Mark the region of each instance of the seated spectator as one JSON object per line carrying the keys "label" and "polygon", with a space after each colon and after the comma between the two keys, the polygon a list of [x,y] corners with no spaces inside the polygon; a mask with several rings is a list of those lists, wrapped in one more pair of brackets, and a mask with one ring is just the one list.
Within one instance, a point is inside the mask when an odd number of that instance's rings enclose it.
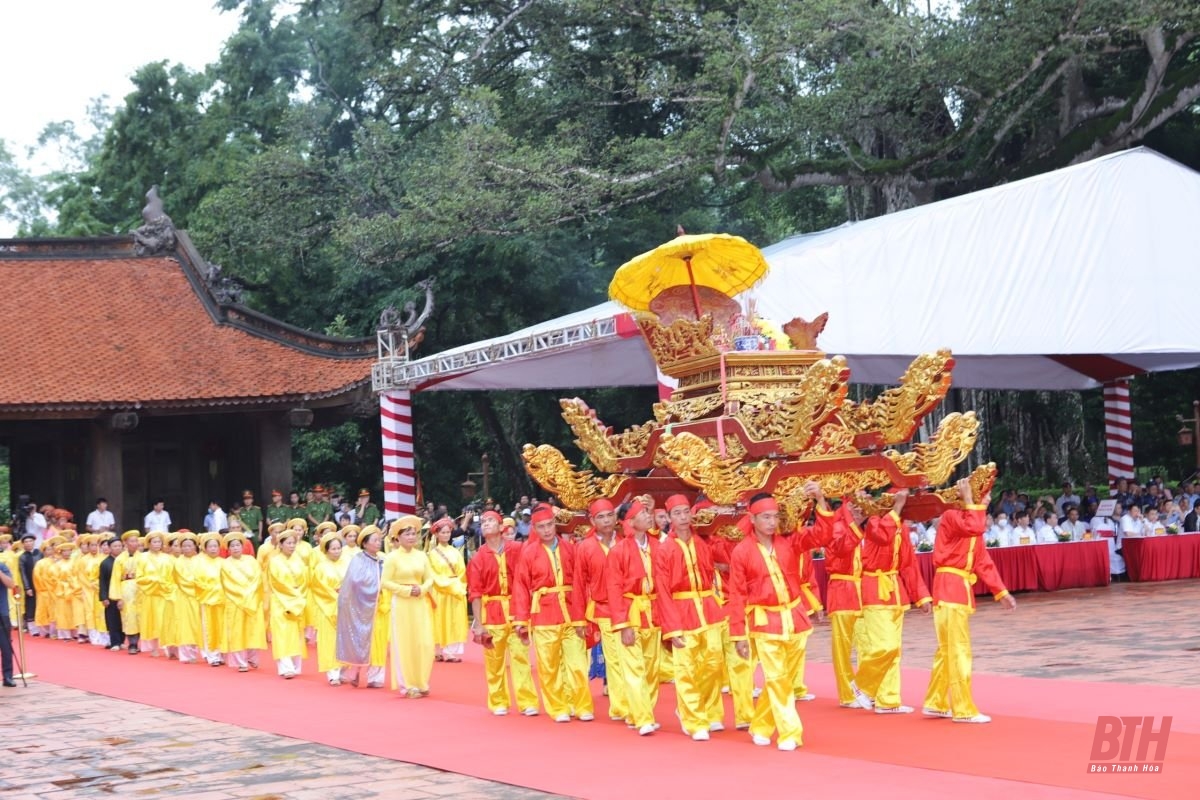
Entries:
{"label": "seated spectator", "polygon": [[1043,513],[1043,517],[1039,521],[1040,525],[1034,526],[1035,542],[1039,544],[1058,543],[1058,537],[1061,531],[1057,524],[1057,519],[1053,511],[1048,510]]}
{"label": "seated spectator", "polygon": [[1159,518],[1159,513],[1157,508],[1151,507],[1146,512],[1143,527],[1144,535],[1149,536],[1158,536],[1166,534],[1166,526]]}
{"label": "seated spectator", "polygon": [[1187,533],[1192,533],[1200,531],[1200,499],[1197,499],[1193,504],[1191,511],[1185,515],[1183,523],[1183,531]]}
{"label": "seated spectator", "polygon": [[1008,546],[1009,537],[1012,530],[1006,514],[1002,512],[996,515],[994,523],[989,529],[985,537],[988,542],[994,542],[994,546]]}
{"label": "seated spectator", "polygon": [[1066,508],[1066,519],[1061,523],[1060,528],[1062,532],[1070,534],[1072,541],[1080,541],[1089,540],[1093,537],[1089,524],[1080,518],[1078,507],[1069,504]]}
{"label": "seated spectator", "polygon": [[1173,498],[1177,503],[1181,512],[1185,515],[1193,509],[1197,500],[1200,500],[1200,496],[1196,492],[1195,483],[1189,480],[1182,483],[1176,496]]}
{"label": "seated spectator", "polygon": [[1009,533],[1007,544],[1002,544],[1002,546],[1015,546],[1032,544],[1036,542],[1036,535],[1030,524],[1030,513],[1023,509],[1018,511],[1015,517],[1015,523]]}
{"label": "seated spectator", "polygon": [[1141,507],[1138,502],[1134,502],[1121,518],[1120,530],[1122,538],[1133,537],[1141,537],[1146,535],[1145,522]]}
{"label": "seated spectator", "polygon": [[1002,515],[1008,518],[1012,518],[1016,510],[1016,492],[1012,489],[1004,489],[995,508],[996,517]]}
{"label": "seated spectator", "polygon": [[1074,493],[1071,482],[1064,482],[1062,489],[1062,493],[1054,502],[1055,512],[1060,518],[1065,516],[1065,506],[1070,505],[1078,506],[1082,502],[1080,497]]}
{"label": "seated spectator", "polygon": [[1080,508],[1086,511],[1092,510],[1099,502],[1099,497],[1094,485],[1088,485],[1085,490],[1080,504]]}
{"label": "seated spectator", "polygon": [[1180,507],[1175,500],[1170,500],[1165,502],[1160,512],[1160,518],[1167,527],[1175,526],[1181,529],[1184,515],[1180,512]]}
{"label": "seated spectator", "polygon": [[1041,528],[1048,524],[1054,528],[1058,528],[1059,517],[1053,507],[1052,503],[1044,503],[1039,500],[1038,509],[1032,516],[1032,526],[1035,532],[1040,532]]}

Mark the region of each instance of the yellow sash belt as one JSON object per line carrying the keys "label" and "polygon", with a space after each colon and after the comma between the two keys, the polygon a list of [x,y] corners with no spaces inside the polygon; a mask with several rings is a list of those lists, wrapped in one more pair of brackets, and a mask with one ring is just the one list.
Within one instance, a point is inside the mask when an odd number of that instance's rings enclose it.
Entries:
{"label": "yellow sash belt", "polygon": [[754,615],[754,625],[760,627],[767,625],[767,613],[780,613],[782,618],[782,626],[785,633],[792,633],[792,623],[790,615],[783,617],[786,612],[790,612],[800,604],[802,597],[799,596],[785,604],[768,606],[751,604],[747,606],[747,611],[752,611]]}
{"label": "yellow sash belt", "polygon": [[564,622],[570,622],[571,618],[566,605],[565,594],[571,587],[567,585],[555,585],[557,586],[543,587],[538,589],[533,593],[531,603],[531,614],[538,614],[541,608],[541,600],[544,595],[549,594],[556,594],[558,598],[559,603],[562,613]]}
{"label": "yellow sash belt", "polygon": [[675,592],[671,594],[673,600],[692,600],[695,606],[699,623],[702,625],[708,623],[703,608],[703,598],[710,597],[715,597],[715,592],[711,589],[707,590]]}
{"label": "yellow sash belt", "polygon": [[977,582],[977,575],[962,569],[951,567],[937,567],[935,573],[944,573],[956,575],[966,580],[969,585],[974,586]]}
{"label": "yellow sash belt", "polygon": [[896,571],[875,570],[863,573],[878,578],[878,593],[881,600],[890,600],[892,593],[896,588],[894,577],[899,573]]}
{"label": "yellow sash belt", "polygon": [[481,600],[485,608],[488,603],[495,601],[500,602],[505,618],[505,623],[511,619],[510,604],[510,595],[482,595]]}
{"label": "yellow sash belt", "polygon": [[632,623],[635,614],[638,615],[639,626],[640,620],[644,615],[645,621],[645,627],[653,627],[652,612],[652,600],[656,598],[656,595],[625,593],[623,596],[631,601],[629,617]]}

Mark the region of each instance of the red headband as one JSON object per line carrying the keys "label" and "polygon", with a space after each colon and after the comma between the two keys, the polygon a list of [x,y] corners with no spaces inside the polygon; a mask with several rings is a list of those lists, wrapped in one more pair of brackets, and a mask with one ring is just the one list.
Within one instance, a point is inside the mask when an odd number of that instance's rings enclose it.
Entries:
{"label": "red headband", "polygon": [[668,513],[675,508],[681,506],[687,506],[690,508],[690,503],[684,495],[680,494],[676,494],[668,498],[664,507]]}
{"label": "red headband", "polygon": [[533,511],[531,518],[531,523],[536,524],[543,521],[556,519],[553,507],[546,504],[539,504]]}
{"label": "red headband", "polygon": [[646,510],[645,506],[638,500],[634,500],[630,505],[625,516],[625,521],[632,521],[637,515]]}
{"label": "red headband", "polygon": [[443,528],[451,528],[455,527],[454,520],[448,517],[444,517],[431,524],[431,530],[436,533],[438,531]]}
{"label": "red headband", "polygon": [[753,515],[773,511],[777,512],[779,509],[777,501],[772,497],[765,497],[751,504],[748,508],[749,513]]}
{"label": "red headband", "polygon": [[486,520],[490,518],[495,520],[499,524],[503,524],[503,518],[499,513],[493,510],[488,510],[481,515],[481,521]]}
{"label": "red headband", "polygon": [[589,517],[594,517],[602,513],[611,512],[615,510],[613,505],[609,499],[605,498],[599,498],[591,502],[588,508]]}

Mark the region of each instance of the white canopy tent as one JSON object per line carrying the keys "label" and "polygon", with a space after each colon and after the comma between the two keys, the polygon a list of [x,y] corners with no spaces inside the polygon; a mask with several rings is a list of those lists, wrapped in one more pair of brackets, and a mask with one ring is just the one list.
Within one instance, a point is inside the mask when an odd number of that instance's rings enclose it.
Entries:
{"label": "white canopy tent", "polygon": [[[1182,310],[1180,299],[1193,289],[1200,260],[1195,233],[1200,214],[1200,174],[1152,151],[1139,148],[998,187],[826,231],[790,238],[763,250],[772,271],[750,294],[757,298],[759,314],[777,322],[829,312],[829,323],[818,343],[826,353],[846,355],[855,383],[893,384],[916,354],[946,347],[956,355],[955,386],[967,388],[1030,389],[1084,389],[1140,373],[1200,366],[1200,325]],[[409,362],[380,362],[376,367],[376,390],[408,387],[415,390],[564,388],[657,384],[657,372],[644,343],[618,305],[608,302],[496,338]]]}

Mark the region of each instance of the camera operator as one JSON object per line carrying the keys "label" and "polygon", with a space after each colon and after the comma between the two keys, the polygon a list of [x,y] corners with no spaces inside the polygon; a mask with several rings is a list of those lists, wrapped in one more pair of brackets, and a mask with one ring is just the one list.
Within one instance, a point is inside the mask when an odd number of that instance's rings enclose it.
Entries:
{"label": "camera operator", "polygon": [[29,495],[21,494],[18,499],[17,509],[13,515],[13,523],[12,527],[14,538],[27,534],[32,534],[35,538],[35,549],[39,548],[44,540],[47,527],[47,520],[37,509],[36,504],[32,502]]}

